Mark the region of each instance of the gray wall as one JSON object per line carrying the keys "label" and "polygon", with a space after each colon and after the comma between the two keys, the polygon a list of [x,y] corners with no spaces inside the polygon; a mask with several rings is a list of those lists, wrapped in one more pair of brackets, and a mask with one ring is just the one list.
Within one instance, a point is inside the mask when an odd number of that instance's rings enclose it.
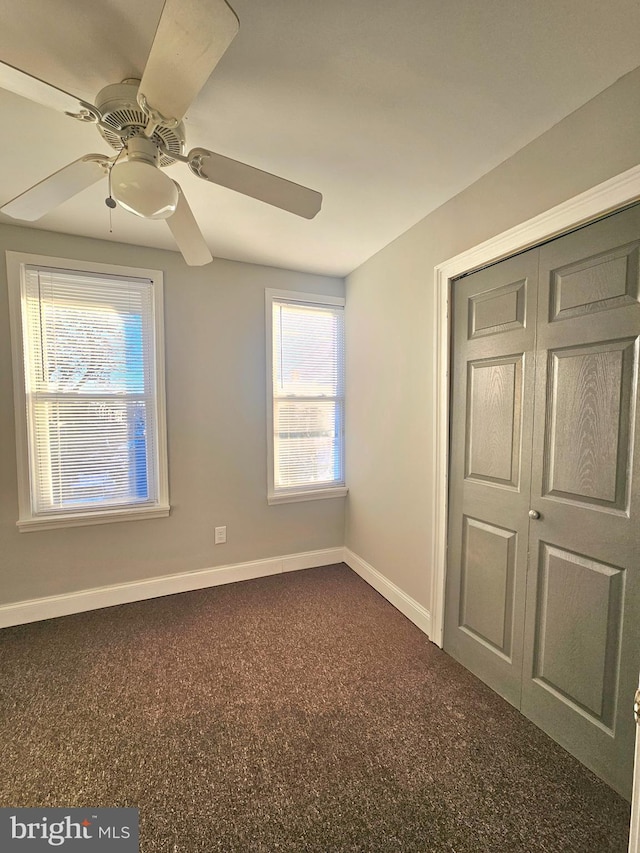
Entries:
{"label": "gray wall", "polygon": [[430,528],[433,448],[432,419],[434,392],[432,385],[434,296],[433,283],[434,266],[639,163],[640,159],[640,69],[636,69],[420,222],[347,277],[347,449],[349,494],[346,509],[346,545],[429,610],[433,532]]}
{"label": "gray wall", "polygon": [[[342,295],[342,280],[218,260],[203,269],[187,269],[178,254],[0,225],[0,251],[7,249],[161,269],[165,272],[166,345],[171,517],[164,519],[19,534],[16,528],[17,504],[12,390],[5,267],[0,263],[0,603],[324,547],[345,544],[424,606],[430,608],[430,587],[432,454],[433,266],[640,162],[640,72],[638,68],[409,230],[347,278],[347,465],[346,534],[343,499],[267,507],[266,466],[263,288],[288,288]],[[227,524],[229,543],[213,548],[213,526]]]}
{"label": "gray wall", "polygon": [[[327,547],[342,546],[344,539],[344,499],[333,499],[268,507],[266,500],[266,452],[264,291],[265,287],[344,295],[343,280],[215,259],[211,266],[188,269],[177,253],[57,234],[29,228],[0,225],[0,604],[105,585]],[[13,397],[5,255],[7,250],[158,269],[164,272],[169,470],[171,514],[169,518],[23,533],[17,531],[17,489]],[[227,525],[228,543],[213,547],[213,537],[215,525]]]}

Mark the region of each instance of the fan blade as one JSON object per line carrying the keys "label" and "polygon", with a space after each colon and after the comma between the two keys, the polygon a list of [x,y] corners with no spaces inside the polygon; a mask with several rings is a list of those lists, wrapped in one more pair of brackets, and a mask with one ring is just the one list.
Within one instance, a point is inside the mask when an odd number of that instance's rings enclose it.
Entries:
{"label": "fan blade", "polygon": [[320,210],[322,203],[322,197],[320,193],[243,163],[201,148],[195,148],[187,155],[190,169],[199,177],[311,220]]}
{"label": "fan blade", "polygon": [[64,91],[5,63],[0,62],[0,88],[7,90],[40,104],[88,121],[100,116],[95,107]]}
{"label": "fan blade", "polygon": [[105,176],[108,172],[109,158],[99,154],[89,154],[75,161],[49,176],[1,207],[0,212],[17,219],[29,221],[35,221],[76,194],[92,185]]}
{"label": "fan blade", "polygon": [[179,198],[176,210],[166,221],[181,252],[187,264],[191,266],[200,266],[210,263],[213,259],[189,205],[179,185],[174,181],[179,192]]}
{"label": "fan blade", "polygon": [[234,11],[224,0],[166,0],[139,88],[149,107],[165,117],[181,120],[233,39],[239,30],[239,23]]}

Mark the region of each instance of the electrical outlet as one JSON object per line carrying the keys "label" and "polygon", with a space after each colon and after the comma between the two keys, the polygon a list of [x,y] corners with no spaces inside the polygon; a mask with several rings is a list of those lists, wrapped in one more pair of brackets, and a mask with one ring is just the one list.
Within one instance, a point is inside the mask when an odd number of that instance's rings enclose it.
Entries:
{"label": "electrical outlet", "polygon": [[222,526],[218,527],[215,527],[214,536],[214,544],[223,544],[227,542],[226,534],[226,530],[227,530],[226,526]]}

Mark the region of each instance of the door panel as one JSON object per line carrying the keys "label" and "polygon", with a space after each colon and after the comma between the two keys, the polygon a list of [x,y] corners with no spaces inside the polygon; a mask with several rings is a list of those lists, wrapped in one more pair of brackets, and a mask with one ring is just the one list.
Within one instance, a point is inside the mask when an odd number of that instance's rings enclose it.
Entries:
{"label": "door panel", "polygon": [[631,304],[639,299],[639,280],[638,271],[640,242],[635,241],[628,244],[555,269],[551,273],[550,287],[551,307],[550,321],[570,318]]}
{"label": "door panel", "polygon": [[445,649],[512,703],[520,704],[527,547],[527,516],[529,497],[534,364],[534,343],[538,257],[536,251],[513,258],[496,267],[466,277],[455,288],[454,321],[456,338],[460,343],[453,363],[451,488],[449,521],[450,537],[450,559],[446,594]]}
{"label": "door panel", "polygon": [[538,572],[538,594],[534,648],[533,678],[563,702],[606,727],[612,733],[615,708],[615,676],[619,666],[619,646],[624,574],[623,570],[541,542]]}
{"label": "door panel", "polygon": [[518,489],[521,440],[521,408],[523,353],[498,359],[487,359],[468,362],[466,424],[466,480],[478,480]]}
{"label": "door panel", "polygon": [[471,296],[468,303],[469,319],[469,339],[502,332],[525,327],[526,296],[527,280],[523,279]]}
{"label": "door panel", "polygon": [[459,624],[461,628],[503,654],[507,660],[511,660],[513,615],[513,599],[517,535],[515,531],[503,529],[466,516],[463,520],[463,544],[461,564],[461,595]]}
{"label": "door panel", "polygon": [[633,382],[635,363],[635,339],[617,341],[549,351],[548,402],[548,423],[546,428],[544,462],[544,494],[577,503],[588,503],[622,511],[627,510],[629,489],[630,435],[629,427],[633,397]]}
{"label": "door panel", "polygon": [[640,471],[638,391],[640,324],[640,207],[636,206],[457,281],[453,288],[450,499],[444,648],[623,795],[631,793],[634,727],[627,700],[635,691],[640,654]]}

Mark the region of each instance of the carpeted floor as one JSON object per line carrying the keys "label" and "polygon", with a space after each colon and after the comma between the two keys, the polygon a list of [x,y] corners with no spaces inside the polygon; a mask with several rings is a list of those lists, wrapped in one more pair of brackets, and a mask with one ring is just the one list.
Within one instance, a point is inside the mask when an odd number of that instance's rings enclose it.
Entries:
{"label": "carpeted floor", "polygon": [[601,853],[626,850],[629,805],[443,652],[349,569],[338,565],[147,601],[0,631],[0,806],[139,806],[142,853],[464,853],[522,851]]}

